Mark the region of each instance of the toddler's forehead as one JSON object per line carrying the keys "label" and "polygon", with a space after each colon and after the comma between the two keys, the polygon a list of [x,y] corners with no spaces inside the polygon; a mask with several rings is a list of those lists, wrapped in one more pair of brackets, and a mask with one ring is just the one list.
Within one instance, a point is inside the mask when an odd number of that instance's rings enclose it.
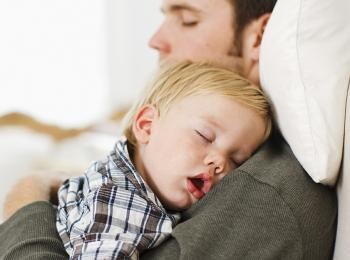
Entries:
{"label": "toddler's forehead", "polygon": [[157,108],[160,114],[165,114],[170,110],[175,107],[177,107],[181,104],[185,103],[191,103],[191,100],[200,99],[198,98],[218,95],[220,94],[206,91],[195,91],[197,92],[192,92],[184,94],[179,94],[175,97],[169,98],[169,99],[165,101],[163,100],[158,103],[159,104],[154,104]]}

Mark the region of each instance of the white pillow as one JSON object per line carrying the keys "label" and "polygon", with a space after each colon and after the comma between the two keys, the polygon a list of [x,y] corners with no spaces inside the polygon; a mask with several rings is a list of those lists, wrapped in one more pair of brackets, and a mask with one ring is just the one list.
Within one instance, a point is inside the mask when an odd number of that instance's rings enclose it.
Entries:
{"label": "white pillow", "polygon": [[272,102],[276,121],[284,137],[291,147],[298,160],[315,182],[333,185],[336,181],[341,162],[343,146],[346,97],[349,86],[350,72],[350,9],[350,0],[278,0],[265,31],[261,47],[260,66],[260,75],[262,87]]}

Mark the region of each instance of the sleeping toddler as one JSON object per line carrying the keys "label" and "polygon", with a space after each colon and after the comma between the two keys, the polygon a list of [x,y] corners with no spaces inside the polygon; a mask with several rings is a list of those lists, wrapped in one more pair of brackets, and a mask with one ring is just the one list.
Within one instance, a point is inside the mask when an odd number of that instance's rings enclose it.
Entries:
{"label": "sleeping toddler", "polygon": [[67,251],[72,259],[138,259],[139,254],[162,243],[171,233],[173,228],[180,220],[180,212],[200,200],[223,178],[248,159],[270,134],[271,124],[269,105],[261,90],[232,71],[204,63],[181,62],[174,64],[163,65],[155,75],[154,79],[131,109],[125,119],[124,136],[117,141],[112,151],[104,160],[93,163],[83,176],[71,178],[65,181],[58,193],[59,203],[57,217],[57,228]]}

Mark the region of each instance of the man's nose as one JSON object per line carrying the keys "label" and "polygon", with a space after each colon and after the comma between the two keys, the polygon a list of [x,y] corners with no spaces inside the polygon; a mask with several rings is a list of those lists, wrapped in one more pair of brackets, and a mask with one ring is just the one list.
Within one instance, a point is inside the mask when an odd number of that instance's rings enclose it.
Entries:
{"label": "man's nose", "polygon": [[160,56],[164,56],[170,53],[171,51],[171,46],[166,36],[164,31],[163,26],[160,26],[158,30],[154,33],[148,43],[149,47],[158,51],[160,55]]}

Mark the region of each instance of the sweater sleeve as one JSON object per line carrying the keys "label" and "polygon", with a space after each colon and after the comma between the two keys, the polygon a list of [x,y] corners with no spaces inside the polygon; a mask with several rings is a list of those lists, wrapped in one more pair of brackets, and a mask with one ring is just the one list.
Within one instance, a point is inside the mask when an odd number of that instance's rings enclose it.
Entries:
{"label": "sweater sleeve", "polygon": [[55,220],[56,218],[56,211],[49,202],[39,201],[41,202],[35,202],[22,208],[0,226],[0,259],[33,259],[53,260],[68,259],[68,256],[64,248],[61,240],[56,230]]}

